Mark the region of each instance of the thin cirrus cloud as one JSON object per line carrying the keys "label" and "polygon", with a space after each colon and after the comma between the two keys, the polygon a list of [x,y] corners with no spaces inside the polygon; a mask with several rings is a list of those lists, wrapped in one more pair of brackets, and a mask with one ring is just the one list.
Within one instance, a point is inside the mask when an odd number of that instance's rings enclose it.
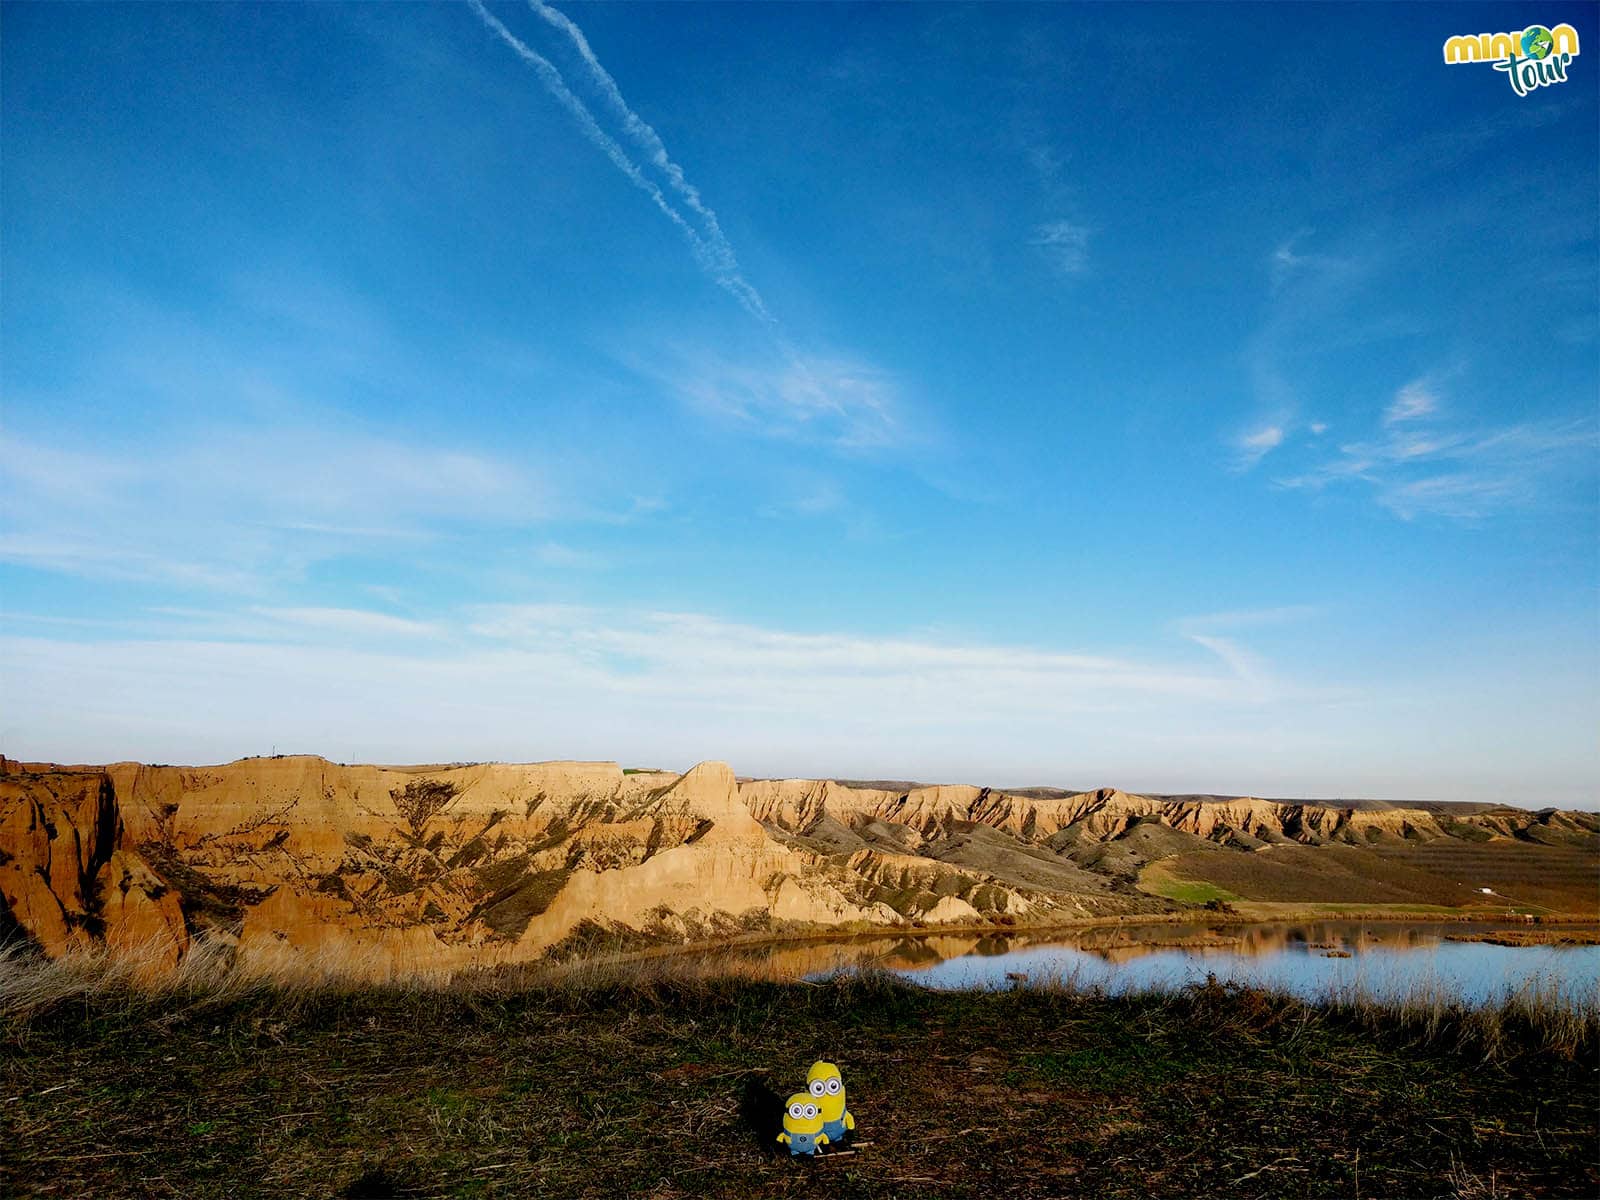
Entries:
{"label": "thin cirrus cloud", "polygon": [[[1343,338],[1359,341],[1365,334],[1351,322],[1332,319],[1347,301],[1353,289],[1373,268],[1370,259],[1354,254],[1337,254],[1300,247],[1313,233],[1303,229],[1277,245],[1267,258],[1270,282],[1265,320],[1246,342],[1241,356],[1248,378],[1254,416],[1244,431],[1227,435],[1235,470],[1248,472],[1281,447],[1300,424],[1305,365]],[[1312,433],[1325,432],[1325,422],[1312,423]]]}
{"label": "thin cirrus cloud", "polygon": [[1245,345],[1243,359],[1251,384],[1255,420],[1227,438],[1235,469],[1250,472],[1270,457],[1278,466],[1273,483],[1285,489],[1313,492],[1339,488],[1363,489],[1380,507],[1406,520],[1429,516],[1468,522],[1544,501],[1596,440],[1593,423],[1583,420],[1542,420],[1493,425],[1452,414],[1445,387],[1456,371],[1433,372],[1411,380],[1395,390],[1361,434],[1342,419],[1340,443],[1326,436],[1333,426],[1324,418],[1307,419],[1304,392],[1338,386],[1324,377],[1331,357],[1414,331],[1405,315],[1373,304],[1355,308],[1358,291],[1383,262],[1382,253],[1349,248],[1337,253],[1308,246],[1311,231],[1301,231],[1277,245],[1268,257],[1270,285],[1266,320]]}
{"label": "thin cirrus cloud", "polygon": [[1089,266],[1089,243],[1092,231],[1086,226],[1067,220],[1056,220],[1042,224],[1035,229],[1031,244],[1039,249],[1061,274],[1072,276],[1084,274]]}
{"label": "thin cirrus cloud", "polygon": [[435,537],[441,530],[466,525],[516,527],[548,517],[552,501],[542,478],[517,465],[480,453],[316,427],[220,430],[186,440],[102,450],[69,449],[9,435],[0,444],[0,492],[8,526],[0,540],[0,561],[80,576],[162,582],[227,590],[248,590],[272,575],[298,575],[309,563],[358,547]]}
{"label": "thin cirrus cloud", "polygon": [[[263,729],[279,749],[307,749],[357,761],[411,760],[415,747],[401,731],[427,728],[431,753],[467,759],[631,756],[637,764],[685,766],[700,758],[725,758],[758,769],[821,772],[892,763],[963,774],[1018,769],[1020,752],[1048,743],[1057,769],[1072,761],[1085,771],[1122,772],[1106,755],[1110,741],[1130,738],[1171,751],[1182,731],[1193,731],[1197,705],[1208,721],[1251,720],[1275,694],[1262,688],[1261,667],[1227,646],[1199,663],[1181,654],[1155,660],[906,635],[815,633],[734,623],[707,614],[496,605],[467,610],[451,621],[414,621],[350,609],[266,608],[170,626],[170,633],[104,631],[93,643],[16,623],[0,642],[11,685],[31,699],[10,730],[34,754],[109,761],[130,755],[202,762],[267,752]],[[1146,757],[1129,748],[1123,762]]]}
{"label": "thin cirrus cloud", "polygon": [[796,704],[926,702],[929,720],[938,712],[965,711],[976,719],[1021,708],[1055,707],[1063,711],[1153,697],[1251,703],[1260,699],[1266,673],[1253,660],[1249,671],[1240,670],[1245,652],[1208,646],[1225,669],[1204,670],[1183,662],[1143,662],[1120,656],[911,636],[797,632],[726,621],[706,614],[504,605],[479,607],[469,615],[468,632],[508,650],[568,661],[569,668],[625,691],[693,695],[742,708],[788,711]]}
{"label": "thin cirrus cloud", "polygon": [[1249,469],[1261,461],[1264,457],[1283,443],[1285,436],[1285,430],[1280,425],[1268,425],[1237,436],[1235,444],[1238,465],[1243,469]]}
{"label": "thin cirrus cloud", "polygon": [[117,451],[70,449],[8,434],[0,443],[0,490],[11,513],[32,516],[81,507],[92,512],[147,503],[156,508],[184,499],[201,508],[216,501],[228,505],[232,514],[289,523],[336,519],[341,527],[377,526],[387,517],[537,515],[547,506],[543,485],[513,464],[476,452],[308,425],[299,427],[217,429],[198,437]]}
{"label": "thin cirrus cloud", "polygon": [[1244,645],[1239,635],[1242,631],[1304,621],[1320,613],[1318,607],[1307,605],[1285,605],[1266,609],[1229,611],[1191,616],[1176,623],[1176,631],[1183,637],[1209,651],[1227,665],[1241,685],[1252,689],[1262,700],[1290,690],[1279,680],[1270,664],[1260,655]]}
{"label": "thin cirrus cloud", "polygon": [[700,351],[681,347],[644,356],[630,349],[621,356],[631,368],[695,412],[760,435],[825,445],[848,452],[902,446],[916,436],[905,419],[902,387],[893,375],[864,363],[841,357],[801,357],[793,354],[736,356],[722,351]]}
{"label": "thin cirrus cloud", "polygon": [[1314,236],[1315,230],[1303,229],[1278,244],[1271,253],[1268,261],[1271,289],[1275,293],[1285,289],[1297,289],[1323,294],[1354,280],[1364,271],[1365,265],[1360,259],[1325,252],[1299,249],[1301,244]]}
{"label": "thin cirrus cloud", "polygon": [[[1253,645],[1258,627],[1301,619],[1298,608],[1193,617],[1171,631],[1191,644],[1139,656],[907,633],[815,632],[731,622],[710,614],[503,604],[422,620],[351,609],[287,608],[171,615],[176,620],[96,626],[92,639],[50,620],[12,620],[0,639],[9,690],[29,700],[8,715],[8,737],[34,756],[69,761],[159,760],[208,763],[277,750],[320,753],[348,761],[415,761],[417,728],[428,730],[430,757],[473,761],[593,758],[680,770],[705,757],[725,759],[752,773],[833,777],[907,777],[1001,785],[1118,786],[1276,795],[1301,794],[1306,756],[1318,756],[1341,782],[1325,795],[1402,795],[1420,780],[1347,784],[1351,748],[1366,740],[1359,721],[1374,701],[1413,738],[1438,734],[1436,710],[1344,688],[1288,682]],[[1485,739],[1462,735],[1438,751],[1465,780],[1454,797],[1497,799],[1529,782],[1482,752]],[[1557,704],[1537,720],[1571,718],[1571,706]]]}
{"label": "thin cirrus cloud", "polygon": [[1438,409],[1438,398],[1435,388],[1428,379],[1417,379],[1400,388],[1384,412],[1383,423],[1389,426],[1422,419],[1432,415]]}
{"label": "thin cirrus cloud", "polygon": [[[190,658],[204,690],[203,662],[226,662],[270,693],[280,677],[323,673],[316,655],[368,660],[338,687],[367,706],[413,703],[418,721],[442,708],[515,702],[518,719],[577,708],[618,711],[635,702],[652,723],[676,720],[689,736],[712,714],[736,714],[780,742],[793,721],[830,723],[870,720],[912,732],[930,726],[1024,720],[1049,722],[1073,714],[1196,704],[1254,707],[1273,694],[1291,694],[1237,640],[1211,637],[1232,627],[1202,619],[1192,640],[1210,652],[1205,660],[1178,653],[1149,658],[903,633],[812,632],[735,622],[707,613],[579,606],[502,604],[473,606],[429,619],[347,607],[251,606],[235,610],[151,609],[101,633],[95,670],[140,662],[158,675],[183,674]],[[68,645],[50,638],[48,622],[23,618],[13,630],[43,625],[44,637],[11,636],[20,678],[29,676],[28,663],[64,678],[87,669]],[[210,708],[175,708],[203,728]],[[255,689],[236,677],[226,688],[230,695],[254,695]],[[129,699],[129,711],[112,715],[136,722],[147,709]],[[449,682],[445,692],[417,685],[424,676]]]}
{"label": "thin cirrus cloud", "polygon": [[413,638],[438,636],[440,631],[435,624],[367,610],[331,607],[255,607],[252,612],[273,621],[296,627],[342,635],[388,638],[393,637]]}
{"label": "thin cirrus cloud", "polygon": [[245,566],[193,558],[165,547],[145,549],[125,544],[114,536],[74,536],[55,533],[8,532],[0,535],[0,562],[60,574],[95,579],[161,583],[223,591],[248,591],[258,582],[258,572]]}
{"label": "thin cirrus cloud", "polygon": [[1373,436],[1340,444],[1332,455],[1305,472],[1274,480],[1282,488],[1316,491],[1338,486],[1360,486],[1368,489],[1380,505],[1406,520],[1426,515],[1461,520],[1479,520],[1504,509],[1534,504],[1544,495],[1548,484],[1591,454],[1598,443],[1594,423],[1584,420],[1524,422],[1495,426],[1473,425],[1448,418],[1438,384],[1432,377],[1423,377],[1401,386],[1385,407]]}

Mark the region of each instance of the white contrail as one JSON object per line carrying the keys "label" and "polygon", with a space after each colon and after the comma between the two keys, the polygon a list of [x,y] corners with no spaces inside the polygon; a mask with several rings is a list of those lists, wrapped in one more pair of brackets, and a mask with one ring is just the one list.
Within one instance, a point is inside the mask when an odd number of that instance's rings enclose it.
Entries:
{"label": "white contrail", "polygon": [[723,232],[715,212],[703,201],[699,192],[687,179],[681,167],[671,159],[663,142],[654,129],[634,112],[624,99],[616,82],[598,59],[580,28],[570,18],[542,0],[528,0],[530,9],[570,39],[588,68],[593,80],[636,143],[667,178],[672,188],[683,200],[685,206],[700,217],[705,226],[706,242],[724,278],[721,282],[743,298],[759,317],[770,320],[759,295],[743,278],[735,253]]}
{"label": "white contrail", "polygon": [[644,141],[641,129],[660,147],[659,157],[649,142],[644,143],[675,189],[706,224],[708,235],[703,235],[671,204],[658,185],[649,179],[618,142],[602,129],[585,103],[569,88],[556,67],[509,31],[487,8],[482,0],[467,0],[470,6],[484,24],[536,71],[547,90],[574,118],[585,135],[636,187],[642,189],[687,238],[699,264],[716,283],[734,295],[747,310],[768,325],[774,322],[757,292],[740,275],[735,258],[715,218],[670,159],[653,130],[629,111],[613,80],[596,61],[580,31],[560,13],[549,11],[567,25],[585,58],[604,80],[608,97],[626,113],[625,122],[636,140]]}
{"label": "white contrail", "polygon": [[584,103],[567,87],[558,70],[514,35],[486,8],[481,0],[467,1],[483,22],[538,72],[548,91],[572,114],[587,137],[610,158],[629,180],[648,194],[668,218],[678,225],[689,239],[698,256],[708,258],[709,252],[698,232],[668,202],[658,186],[645,177],[617,143],[602,130]]}

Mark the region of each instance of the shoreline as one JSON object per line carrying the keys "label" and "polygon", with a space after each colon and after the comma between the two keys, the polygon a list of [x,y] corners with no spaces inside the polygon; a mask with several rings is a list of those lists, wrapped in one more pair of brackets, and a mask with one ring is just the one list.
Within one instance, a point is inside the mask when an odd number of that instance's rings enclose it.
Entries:
{"label": "shoreline", "polygon": [[1555,926],[1600,926],[1600,915],[1577,913],[1543,914],[1536,918],[1482,914],[1468,911],[1440,912],[1365,910],[1332,913],[1300,910],[1268,916],[1195,910],[1186,912],[1132,916],[1099,917],[1039,924],[968,923],[936,926],[892,925],[863,929],[807,931],[803,933],[747,934],[714,941],[668,944],[560,960],[537,958],[480,967],[462,967],[462,972],[533,967],[559,968],[634,962],[676,957],[705,957],[721,952],[740,952],[789,947],[797,948],[887,939],[924,940],[943,936],[972,937],[1035,938],[1098,929],[1123,929],[1199,924],[1228,927],[1249,927],[1289,923],[1474,924],[1521,929]]}

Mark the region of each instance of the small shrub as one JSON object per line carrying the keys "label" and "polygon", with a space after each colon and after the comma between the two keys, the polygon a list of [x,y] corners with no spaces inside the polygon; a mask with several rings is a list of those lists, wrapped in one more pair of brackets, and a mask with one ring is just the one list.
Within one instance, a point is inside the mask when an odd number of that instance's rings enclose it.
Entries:
{"label": "small shrub", "polygon": [[396,809],[405,821],[413,837],[420,841],[430,821],[449,806],[459,793],[457,786],[450,782],[431,779],[419,779],[408,782],[404,788],[391,790],[391,799]]}

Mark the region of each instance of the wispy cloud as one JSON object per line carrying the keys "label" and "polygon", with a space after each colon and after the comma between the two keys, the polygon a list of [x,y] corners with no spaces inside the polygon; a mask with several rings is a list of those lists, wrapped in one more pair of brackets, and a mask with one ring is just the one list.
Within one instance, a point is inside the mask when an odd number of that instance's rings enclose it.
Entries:
{"label": "wispy cloud", "polygon": [[799,515],[814,516],[837,512],[845,505],[845,498],[838,486],[831,482],[823,482],[791,500],[787,506],[788,510]]}
{"label": "wispy cloud", "polygon": [[1206,661],[1178,649],[1149,659],[1024,644],[901,633],[818,632],[735,622],[704,613],[552,606],[479,606],[418,622],[353,609],[277,608],[186,615],[158,631],[78,630],[21,637],[15,624],[0,643],[10,685],[31,702],[13,716],[7,737],[28,754],[104,761],[132,754],[178,761],[213,760],[288,746],[354,760],[415,759],[415,729],[428,730],[428,755],[456,758],[624,757],[676,766],[715,756],[758,770],[845,773],[896,766],[940,773],[1040,770],[1039,745],[1052,746],[1053,770],[1112,771],[1106,746],[1119,745],[1117,761],[1148,770],[1148,750],[1229,711],[1248,721],[1285,695],[1268,666],[1235,641],[1209,647]]}
{"label": "wispy cloud", "polygon": [[1318,490],[1336,485],[1359,484],[1370,488],[1379,503],[1406,520],[1425,514],[1464,520],[1484,518],[1502,509],[1534,503],[1547,481],[1586,457],[1599,444],[1592,420],[1522,422],[1493,427],[1449,420],[1435,377],[1424,377],[1400,387],[1385,407],[1373,437],[1340,444],[1334,454],[1305,472],[1275,480],[1286,488]]}
{"label": "wispy cloud", "polygon": [[632,361],[632,365],[692,408],[763,435],[824,444],[848,451],[901,445],[911,434],[902,415],[902,391],[896,379],[885,371],[841,357],[802,357],[796,354],[756,355],[736,359],[717,352],[688,351],[681,348]]}
{"label": "wispy cloud", "polygon": [[1185,634],[1205,630],[1249,628],[1289,623],[1306,620],[1322,611],[1317,605],[1290,604],[1266,608],[1231,610],[1189,616],[1178,622],[1178,629]]}
{"label": "wispy cloud", "polygon": [[1238,464],[1241,469],[1249,469],[1261,461],[1264,457],[1283,443],[1285,435],[1283,428],[1277,425],[1269,425],[1238,436],[1235,443],[1238,454]]}
{"label": "wispy cloud", "polygon": [[955,642],[905,636],[870,637],[845,633],[805,633],[730,622],[701,613],[628,611],[536,606],[491,606],[472,611],[469,628],[474,635],[522,652],[569,656],[586,671],[602,671],[623,689],[695,694],[744,707],[783,709],[806,696],[928,694],[1009,708],[1050,702],[1075,709],[1112,693],[1238,697],[1234,676],[1104,655],[1062,652],[1035,647]]}
{"label": "wispy cloud", "polygon": [[1373,269],[1370,259],[1354,252],[1336,253],[1302,247],[1314,232],[1303,229],[1278,244],[1267,257],[1270,285],[1264,321],[1244,346],[1241,357],[1248,378],[1251,417],[1223,435],[1233,451],[1233,468],[1249,471],[1302,426],[1305,383],[1317,355],[1342,341],[1360,342],[1364,336],[1358,323],[1335,318],[1355,287]]}
{"label": "wispy cloud", "polygon": [[1342,298],[1352,286],[1370,273],[1376,266],[1372,252],[1359,251],[1349,246],[1311,248],[1308,244],[1316,237],[1318,231],[1309,228],[1300,230],[1274,247],[1267,259],[1270,289],[1284,307],[1276,311],[1293,323],[1303,310],[1322,309]]}
{"label": "wispy cloud", "polygon": [[1226,665],[1243,687],[1250,689],[1259,698],[1264,699],[1285,689],[1274,670],[1264,658],[1243,644],[1238,635],[1239,631],[1303,621],[1315,615],[1320,610],[1310,605],[1284,605],[1266,609],[1225,611],[1188,617],[1178,622],[1176,627],[1181,636],[1209,651]]}
{"label": "wispy cloud", "polygon": [[65,451],[8,436],[0,444],[0,478],[21,490],[13,495],[21,508],[49,490],[35,470],[13,470],[12,463],[39,455],[72,460],[87,477],[101,482],[84,501],[93,509],[114,498],[126,503],[145,497],[185,498],[194,511],[224,499],[257,520],[303,531],[316,530],[393,532],[391,522],[415,516],[501,517],[519,520],[541,517],[548,505],[545,488],[516,465],[481,452],[314,426],[298,428],[220,428],[198,437],[139,452]]}
{"label": "wispy cloud", "polygon": [[299,574],[309,564],[379,540],[391,549],[396,539],[427,539],[459,525],[514,527],[536,523],[550,515],[551,495],[541,479],[513,463],[470,450],[307,426],[217,429],[187,440],[117,448],[69,449],[10,436],[0,439],[0,495],[8,527],[0,542],[0,560],[82,576],[170,582],[186,586],[248,591],[270,575]]}
{"label": "wispy cloud", "polygon": [[1291,284],[1303,282],[1309,278],[1323,281],[1347,274],[1354,265],[1349,260],[1333,254],[1298,249],[1301,243],[1314,236],[1315,230],[1303,229],[1278,244],[1269,257],[1271,285],[1275,291]]}
{"label": "wispy cloud", "polygon": [[601,567],[606,564],[605,558],[595,552],[581,549],[557,541],[547,541],[533,548],[532,555],[536,562],[543,566],[560,569],[588,569]]}
{"label": "wispy cloud", "polygon": [[1270,676],[1262,661],[1255,655],[1240,645],[1237,640],[1213,634],[1191,633],[1186,635],[1191,641],[1216,655],[1229,669],[1237,680],[1258,693],[1265,694],[1271,687]]}
{"label": "wispy cloud", "polygon": [[1438,406],[1438,398],[1432,382],[1424,378],[1410,382],[1400,388],[1385,411],[1383,419],[1385,425],[1394,425],[1427,417],[1433,414]]}
{"label": "wispy cloud", "polygon": [[440,631],[434,624],[367,610],[329,607],[254,607],[250,611],[271,620],[289,625],[344,635],[386,637],[437,637]]}
{"label": "wispy cloud", "polygon": [[1304,256],[1297,254],[1294,249],[1294,244],[1303,234],[1299,234],[1278,245],[1271,256],[1271,264],[1274,282],[1279,283],[1304,263]]}
{"label": "wispy cloud", "polygon": [[715,215],[670,156],[655,130],[628,106],[613,78],[600,63],[580,29],[571,20],[547,4],[530,0],[530,7],[549,24],[566,36],[579,53],[589,81],[621,121],[621,134],[643,152],[649,165],[664,176],[670,189],[691,215],[687,218],[615,137],[603,128],[588,105],[572,89],[556,66],[515,35],[479,0],[467,0],[481,21],[536,72],[546,90],[570,113],[582,132],[636,188],[642,190],[687,239],[698,263],[712,280],[733,295],[751,314],[768,325],[774,322],[757,290],[743,277],[735,254]]}
{"label": "wispy cloud", "polygon": [[176,550],[148,550],[125,544],[115,537],[26,532],[0,534],[0,562],[61,574],[90,578],[146,582],[157,581],[180,586],[229,591],[248,591],[256,585],[260,575],[252,568],[215,562],[194,561]]}
{"label": "wispy cloud", "polygon": [[1057,220],[1041,224],[1035,229],[1032,244],[1042,250],[1058,271],[1066,275],[1079,275],[1088,271],[1088,249],[1092,231],[1086,226],[1067,220]]}
{"label": "wispy cloud", "polygon": [[806,471],[792,472],[787,480],[775,482],[773,499],[756,510],[758,515],[768,519],[832,517],[854,521],[860,517],[838,482]]}

